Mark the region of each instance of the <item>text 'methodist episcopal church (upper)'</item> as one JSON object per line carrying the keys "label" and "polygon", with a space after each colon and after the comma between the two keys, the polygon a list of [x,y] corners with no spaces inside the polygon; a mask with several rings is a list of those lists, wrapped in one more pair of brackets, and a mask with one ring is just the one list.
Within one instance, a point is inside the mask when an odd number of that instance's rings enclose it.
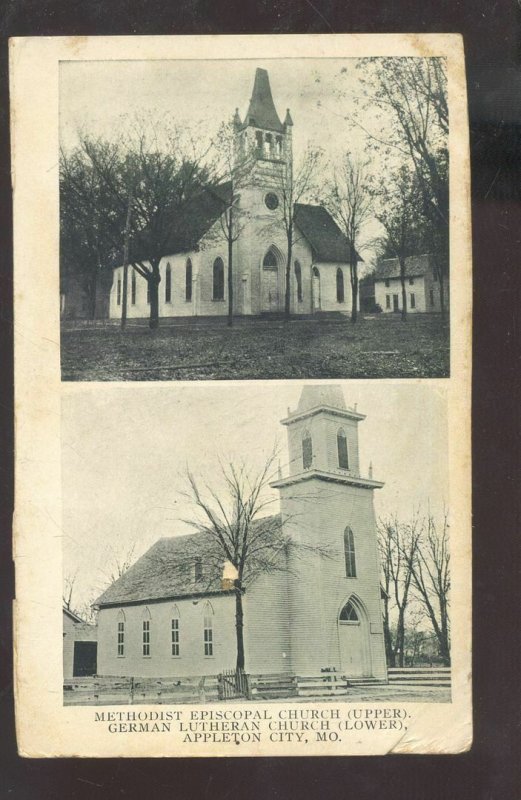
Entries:
{"label": "text 'methodist episcopal church (upper)'", "polygon": [[[283,206],[281,195],[282,176],[293,168],[292,136],[293,122],[288,108],[282,123],[273,100],[267,71],[259,68],[255,74],[254,86],[247,113],[243,121],[236,110],[233,126],[237,158],[251,162],[251,168],[236,178],[236,204],[241,224],[240,235],[233,245],[233,313],[237,315],[256,315],[284,311],[287,240],[282,220]],[[223,237],[219,220],[229,193],[229,183],[208,188],[195,205],[186,229],[169,243],[160,264],[159,317],[226,316],[228,305],[227,270],[227,243]],[[291,270],[291,313],[310,314],[322,311],[349,311],[351,307],[351,291],[349,277],[349,243],[324,206],[298,203],[294,207],[295,231]],[[129,318],[148,318],[150,309],[146,280],[130,269],[127,312]],[[123,267],[115,267],[110,297],[110,317],[121,317]]]}
{"label": "text 'methodist episcopal church (upper)'", "polygon": [[[281,524],[285,533],[302,545],[300,552],[289,546],[282,557],[288,560],[280,571],[263,574],[246,587],[243,594],[245,669],[250,674],[318,675],[326,671],[336,671],[349,678],[372,677],[386,681],[386,669],[376,528],[373,493],[384,484],[362,473],[359,461],[358,426],[366,417],[346,404],[340,386],[304,386],[297,408],[281,421],[288,431],[289,473],[271,484],[280,493],[280,514],[260,521],[256,524]],[[235,588],[219,574],[211,575],[202,555],[186,568],[186,555],[198,533],[161,539],[98,599],[98,675],[153,677],[215,675],[236,665]]]}

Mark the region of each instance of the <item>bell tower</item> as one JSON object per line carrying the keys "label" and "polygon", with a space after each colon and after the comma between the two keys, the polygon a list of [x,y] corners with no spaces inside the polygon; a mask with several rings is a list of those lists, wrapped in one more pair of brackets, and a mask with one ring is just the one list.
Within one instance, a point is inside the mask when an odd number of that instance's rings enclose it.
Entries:
{"label": "bell tower", "polygon": [[288,586],[290,614],[291,664],[293,673],[304,676],[321,674],[325,670],[333,670],[349,678],[373,677],[386,680],[386,666],[382,618],[379,562],[373,492],[385,484],[361,473],[358,443],[358,426],[366,417],[354,408],[347,408],[341,387],[334,385],[306,385],[302,391],[298,405],[282,422],[288,433],[289,464],[287,477],[280,478],[271,485],[280,491],[282,521],[285,531],[296,544],[289,554]]}
{"label": "bell tower", "polygon": [[253,90],[246,115],[242,122],[237,108],[234,115],[235,150],[237,163],[247,162],[252,166],[247,176],[243,178],[242,185],[255,185],[262,189],[276,189],[280,182],[280,177],[283,170],[292,168],[292,129],[293,123],[289,110],[287,110],[284,122],[280,120],[273,100],[267,69],[256,68]]}

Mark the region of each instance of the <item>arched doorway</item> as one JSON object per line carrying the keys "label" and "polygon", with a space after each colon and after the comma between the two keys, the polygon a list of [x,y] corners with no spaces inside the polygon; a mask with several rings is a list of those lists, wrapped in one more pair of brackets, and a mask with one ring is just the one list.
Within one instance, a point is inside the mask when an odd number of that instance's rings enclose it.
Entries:
{"label": "arched doorway", "polygon": [[281,309],[281,294],[280,287],[279,272],[284,272],[280,269],[283,265],[283,256],[273,244],[264,255],[261,266],[261,311],[274,313]]}
{"label": "arched doorway", "polygon": [[312,269],[312,308],[313,312],[320,311],[321,307],[321,296],[320,277],[320,273],[318,268],[315,265]]}
{"label": "arched doorway", "polygon": [[361,602],[355,596],[351,596],[347,602],[341,608],[338,619],[339,649],[341,668],[347,677],[371,676],[371,663],[369,641],[369,629],[366,612]]}

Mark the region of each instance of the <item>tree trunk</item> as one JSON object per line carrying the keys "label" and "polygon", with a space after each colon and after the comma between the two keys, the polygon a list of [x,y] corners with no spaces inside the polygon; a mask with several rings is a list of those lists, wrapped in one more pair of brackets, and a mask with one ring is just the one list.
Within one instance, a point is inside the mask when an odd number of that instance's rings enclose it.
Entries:
{"label": "tree trunk", "polygon": [[287,259],[285,277],[285,316],[286,320],[289,320],[291,314],[290,299],[291,273],[292,245],[292,228],[290,228],[287,237]]}
{"label": "tree trunk", "polygon": [[159,287],[160,281],[159,262],[151,264],[152,268],[152,271],[148,278],[148,282],[150,295],[150,310],[149,327],[152,331],[159,327]]}
{"label": "tree trunk", "polygon": [[127,207],[127,211],[124,235],[123,271],[123,292],[122,305],[121,328],[124,329],[126,325],[127,316],[128,272],[129,253],[130,241],[130,229],[132,206],[132,192],[129,191]]}
{"label": "tree trunk", "polygon": [[354,263],[350,263],[350,278],[352,294],[351,322],[354,323],[357,321],[358,315],[358,278],[357,265],[356,260]]}
{"label": "tree trunk", "polygon": [[121,326],[123,330],[126,326],[127,316],[127,305],[128,283],[128,263],[125,258],[123,269],[122,303]]}
{"label": "tree trunk", "polygon": [[[227,326],[233,326],[233,268],[232,264],[233,254],[233,240],[232,238],[233,228],[230,227],[228,235],[228,315]],[[230,225],[231,227],[232,221],[230,217]],[[230,208],[230,215],[232,212]]]}
{"label": "tree trunk", "polygon": [[244,670],[245,664],[244,645],[243,628],[243,618],[244,620],[242,601],[242,588],[240,583],[238,580],[235,590],[236,624],[237,656],[236,668],[238,669]]}
{"label": "tree trunk", "polygon": [[395,656],[393,646],[392,639],[389,622],[389,614],[386,601],[385,606],[383,623],[384,633],[384,640],[387,660],[389,668],[395,667]]}
{"label": "tree trunk", "polygon": [[400,276],[402,295],[402,306],[401,317],[402,321],[407,321],[407,301],[405,281],[405,259],[401,257],[399,258],[400,270]]}

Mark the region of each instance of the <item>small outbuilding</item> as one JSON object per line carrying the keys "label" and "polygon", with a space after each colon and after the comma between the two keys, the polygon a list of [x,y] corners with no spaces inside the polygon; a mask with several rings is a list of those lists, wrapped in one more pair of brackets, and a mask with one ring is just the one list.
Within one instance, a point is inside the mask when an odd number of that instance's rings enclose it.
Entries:
{"label": "small outbuilding", "polygon": [[97,625],[91,624],[82,619],[76,614],[63,606],[63,675],[65,680],[75,677],[85,677],[97,674]]}

